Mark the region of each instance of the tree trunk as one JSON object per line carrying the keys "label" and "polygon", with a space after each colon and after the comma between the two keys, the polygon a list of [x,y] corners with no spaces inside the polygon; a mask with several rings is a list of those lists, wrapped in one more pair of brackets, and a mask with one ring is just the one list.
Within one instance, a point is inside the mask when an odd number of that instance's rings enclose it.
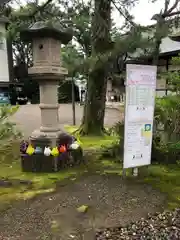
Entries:
{"label": "tree trunk", "polygon": [[[95,67],[93,69],[89,74],[87,88],[87,96],[84,111],[84,115],[82,120],[82,124],[79,132],[86,135],[90,134],[99,135],[104,131],[104,126],[105,104],[106,99],[107,77],[107,72],[103,64],[98,60]],[[95,0],[95,8],[92,23],[92,56],[96,56],[105,53],[110,47],[110,38],[111,16],[111,0]]]}
{"label": "tree trunk", "polygon": [[162,40],[166,35],[167,37],[167,29],[165,19],[161,16],[159,16],[159,18],[157,20],[155,36],[155,47],[153,57],[153,65],[158,66],[159,59],[160,47]]}

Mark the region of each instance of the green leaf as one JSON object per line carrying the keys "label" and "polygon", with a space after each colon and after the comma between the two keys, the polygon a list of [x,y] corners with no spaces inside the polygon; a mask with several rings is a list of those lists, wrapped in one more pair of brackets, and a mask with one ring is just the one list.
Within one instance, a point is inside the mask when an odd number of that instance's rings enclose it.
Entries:
{"label": "green leaf", "polygon": [[78,206],[77,211],[80,213],[86,213],[89,207],[87,205],[83,205],[79,207]]}

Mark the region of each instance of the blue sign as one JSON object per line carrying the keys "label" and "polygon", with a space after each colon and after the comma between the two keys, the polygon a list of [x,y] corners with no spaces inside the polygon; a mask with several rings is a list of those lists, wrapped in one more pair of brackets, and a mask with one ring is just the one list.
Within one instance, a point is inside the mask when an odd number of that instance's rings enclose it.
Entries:
{"label": "blue sign", "polygon": [[152,125],[150,124],[145,124],[145,129],[143,129],[147,132],[152,130]]}

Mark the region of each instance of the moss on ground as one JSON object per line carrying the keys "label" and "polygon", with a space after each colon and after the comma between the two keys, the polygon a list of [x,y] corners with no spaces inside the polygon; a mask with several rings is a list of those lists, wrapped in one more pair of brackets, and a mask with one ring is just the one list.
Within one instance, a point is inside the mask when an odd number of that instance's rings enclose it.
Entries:
{"label": "moss on ground", "polygon": [[[0,171],[0,179],[5,178],[10,179],[30,180],[34,184],[31,186],[24,185],[20,186],[20,185],[8,187],[0,187],[0,210],[1,210],[8,206],[15,200],[31,198],[39,194],[47,192],[51,192],[56,190],[56,183],[63,181],[66,179],[75,180],[79,176],[85,173],[89,172],[89,174],[93,173],[102,174],[114,174],[122,176],[122,163],[115,162],[110,159],[98,159],[95,155],[92,159],[86,166],[82,166],[61,171],[57,173],[46,174],[29,173],[25,173],[21,171],[19,156],[19,143],[12,145],[12,151],[8,154],[4,155],[3,153],[0,153],[0,162],[1,166]],[[160,190],[168,195],[168,207],[172,209],[173,208],[180,206],[180,165],[152,165],[143,169],[143,174],[145,177],[140,176],[138,181],[147,183]],[[80,140],[84,149],[100,149],[102,145],[106,145],[111,144],[117,138],[112,136],[103,136],[101,137],[80,137],[79,141]],[[73,133],[78,127],[71,127],[67,126],[66,128],[68,132]],[[131,177],[131,170],[127,170],[127,177]]]}
{"label": "moss on ground", "polygon": [[[158,164],[154,165],[149,165],[151,166],[141,168],[140,174],[143,174],[136,180],[140,182],[140,183],[144,182],[147,183],[151,185],[155,188],[166,194],[167,194],[168,202],[167,201],[168,206],[166,206],[170,209],[173,209],[179,207],[180,207],[180,165],[161,165]],[[122,164],[120,164],[113,162],[109,160],[102,160],[102,170],[101,168],[103,174],[116,174],[120,176],[122,176]],[[130,168],[126,171],[127,177],[132,177]]]}
{"label": "moss on ground", "polygon": [[8,187],[0,187],[0,210],[4,209],[5,208],[15,200],[25,199],[23,200],[25,200],[33,197],[39,194],[45,193],[52,192],[56,190],[56,183],[62,181],[66,179],[70,179],[76,177],[81,174],[85,171],[84,167],[77,168],[73,168],[56,173],[46,173],[42,174],[32,173],[25,173],[21,171],[20,160],[18,159],[11,162],[12,161],[3,161],[2,163],[0,159],[1,166],[0,171],[0,179],[8,179],[8,180],[13,182],[15,180],[24,180],[31,181],[33,185],[23,184],[13,184],[12,186]]}
{"label": "moss on ground", "polygon": [[162,192],[168,195],[168,207],[169,209],[173,209],[177,207],[180,207],[180,166],[178,165],[152,165],[147,169],[147,173],[146,176],[144,180],[145,182],[150,184],[154,187],[158,189]]}
{"label": "moss on ground", "polygon": [[78,176],[82,174],[86,171],[86,166],[81,166],[78,168],[73,168],[65,170],[55,173],[26,173],[21,171],[21,167],[19,155],[19,143],[16,144],[13,144],[12,148],[12,152],[5,155],[1,153],[0,156],[0,179],[7,179],[13,183],[15,179],[16,180],[26,180],[32,182],[32,185],[24,184],[14,184],[11,186],[3,187],[5,186],[0,186],[0,210],[2,210],[9,206],[13,201],[23,199],[25,200],[33,197],[39,194],[45,193],[52,192],[56,190],[56,183],[63,181],[66,179],[73,179]]}

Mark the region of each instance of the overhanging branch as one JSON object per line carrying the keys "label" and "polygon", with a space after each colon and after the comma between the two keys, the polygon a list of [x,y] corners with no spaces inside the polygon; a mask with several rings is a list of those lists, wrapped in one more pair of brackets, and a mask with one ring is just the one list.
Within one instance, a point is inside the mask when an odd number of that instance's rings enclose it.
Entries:
{"label": "overhanging branch", "polygon": [[165,0],[165,7],[164,12],[167,12],[169,6],[170,0]]}
{"label": "overhanging branch", "polygon": [[43,11],[52,1],[53,0],[47,0],[46,2],[39,6],[37,6],[37,7],[32,13],[28,15],[24,15],[23,17],[28,19],[29,17],[29,19],[34,18],[36,14]]}
{"label": "overhanging branch", "polygon": [[130,23],[131,25],[135,27],[136,25],[133,21],[126,16],[121,9],[122,8],[119,8],[114,0],[111,0],[116,9],[118,10],[120,14],[124,17],[126,21]]}
{"label": "overhanging branch", "polygon": [[165,18],[168,17],[172,17],[180,14],[180,11],[175,11],[177,12],[172,12],[167,15],[164,16],[163,14],[164,19]]}
{"label": "overhanging branch", "polygon": [[[163,13],[167,16],[172,13],[173,10],[177,8],[178,4],[180,1],[178,0],[176,0],[172,7],[168,10],[165,10],[167,11]],[[166,3],[166,2],[169,0],[165,0],[165,5]]]}

